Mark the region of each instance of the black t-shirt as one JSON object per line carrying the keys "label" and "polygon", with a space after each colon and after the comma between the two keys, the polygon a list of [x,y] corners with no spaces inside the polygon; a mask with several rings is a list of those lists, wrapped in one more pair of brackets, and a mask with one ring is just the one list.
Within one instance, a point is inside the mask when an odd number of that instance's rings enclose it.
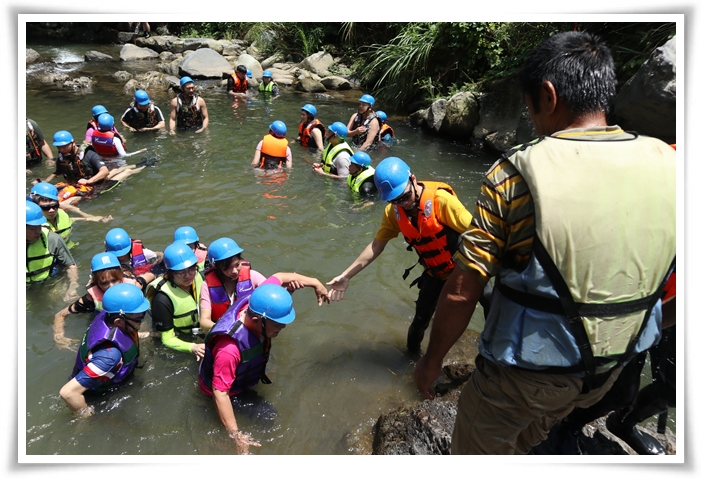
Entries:
{"label": "black t-shirt", "polygon": [[[63,175],[66,180],[70,182],[83,178],[84,179],[88,179],[95,175],[105,164],[101,157],[92,149],[86,149],[81,161],[82,165],[81,167],[82,173],[77,167],[74,161],[70,161],[66,163],[61,160],[63,156],[59,154],[56,163],[56,169],[54,172],[55,175]],[[74,155],[68,158],[73,159]]]}
{"label": "black t-shirt", "polygon": [[[159,123],[164,120],[164,118],[160,108],[154,105],[150,105],[147,110],[142,112],[135,107],[131,107],[125,111],[121,118],[126,123],[133,128],[140,129],[147,127],[154,127]],[[153,107],[153,111],[151,114],[151,107]]]}

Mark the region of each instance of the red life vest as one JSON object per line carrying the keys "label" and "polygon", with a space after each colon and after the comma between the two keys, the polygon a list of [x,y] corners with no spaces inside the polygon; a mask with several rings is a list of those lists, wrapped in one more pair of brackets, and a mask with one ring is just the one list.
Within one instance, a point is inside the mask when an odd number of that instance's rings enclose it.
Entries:
{"label": "red life vest", "polygon": [[287,161],[287,154],[288,140],[284,138],[278,138],[270,134],[263,137],[263,143],[261,147],[261,160],[259,167],[263,169],[276,169],[281,167]]}
{"label": "red life vest", "polygon": [[299,138],[301,146],[308,147],[311,139],[311,133],[314,128],[318,128],[321,130],[322,140],[322,146],[326,130],[325,126],[316,118],[305,125],[301,122],[298,129],[299,133]]}
{"label": "red life vest", "polygon": [[[205,281],[208,285],[210,297],[210,302],[212,307],[211,320],[215,323],[228,309],[233,304],[224,286],[216,273],[216,267],[211,267],[205,273]],[[242,291],[237,285],[246,286],[246,290],[251,287],[250,280],[250,264],[242,264],[240,269],[234,296],[234,300],[237,300]]]}
{"label": "red life vest", "polygon": [[121,140],[121,138],[112,131],[104,131],[94,130],[92,134],[92,144],[95,150],[101,157],[106,158],[117,157],[119,154],[114,143],[115,136]]}
{"label": "red life vest", "polygon": [[[412,224],[404,209],[394,204],[394,210],[401,231],[410,247],[418,253],[420,261],[430,275],[440,278],[446,277],[455,266],[448,235],[451,229],[440,222],[436,205],[436,192],[440,189],[447,190],[451,195],[456,195],[452,187],[445,183],[441,182],[426,181],[418,184],[424,186],[420,201],[416,229]],[[456,230],[455,235],[460,235]]]}

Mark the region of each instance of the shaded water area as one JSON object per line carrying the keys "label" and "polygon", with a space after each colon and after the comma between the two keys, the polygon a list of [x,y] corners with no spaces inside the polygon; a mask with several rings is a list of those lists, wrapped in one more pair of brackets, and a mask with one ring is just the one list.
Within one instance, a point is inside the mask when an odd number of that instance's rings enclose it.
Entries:
{"label": "shaded water area", "polygon": [[[224,235],[236,240],[254,269],[267,276],[278,271],[295,271],[327,282],[343,271],[375,235],[385,203],[354,199],[345,183],[313,174],[311,163],[320,157],[292,142],[293,169],[278,176],[260,176],[249,167],[256,146],[274,119],[286,121],[289,139],[296,137],[300,107],[307,102],[316,105],[322,123],[346,122],[356,110],[361,91],[318,97],[283,88],[281,97],[269,103],[257,99],[233,104],[217,81],[198,81],[210,115],[209,129],[200,134],[188,132],[170,136],[165,132],[129,133],[118,121],[132,99],[111,75],[118,69],[136,73],[154,69],[155,63],[83,63],[83,52],[92,48],[118,56],[119,47],[27,45],[60,63],[29,66],[27,84],[26,115],[38,123],[49,142],[56,131],[66,129],[81,142],[93,105],[102,104],[109,110],[127,141],[128,152],[148,147],[148,152],[125,160],[132,165],[145,156],[156,156],[159,161],[101,196],[79,203],[85,213],[114,216],[110,224],[77,222],[71,239],[79,244],[72,250],[79,267],[81,295],[88,280],[91,256],[102,250],[106,231],[121,226],[152,250],[161,251],[172,242],[174,229],[185,224],[194,227],[205,245]],[[417,290],[407,286],[420,272],[417,266],[405,282],[400,275],[417,260],[399,237],[390,243],[380,258],[352,281],[343,301],[318,308],[312,291],[302,290],[294,294],[297,318],[274,342],[267,372],[274,384],[255,387],[258,397],[253,406],[236,409],[239,427],[261,441],[262,447],[250,449],[253,454],[353,454],[370,452],[372,426],[379,415],[402,404],[413,404],[422,400],[413,383],[414,360],[406,354],[405,343]],[[153,338],[142,341],[140,364],[132,381],[114,392],[91,400],[97,414],[85,421],[74,420],[57,393],[72,371],[76,353],[55,347],[51,326],[54,314],[68,304],[61,300],[68,284],[64,274],[26,290],[26,451],[27,455],[60,454],[227,454],[235,451],[220,422],[211,399],[201,394],[197,385],[197,364],[191,354],[174,352]],[[392,154],[405,160],[419,179],[441,180],[451,184],[464,204],[471,210],[483,175],[495,158],[423,133],[386,111],[399,139],[395,145],[370,152],[374,165]],[[94,78],[96,86],[90,91],[69,91],[30,79],[40,71],[55,71]],[[89,315],[72,315],[66,321],[66,336],[79,339],[89,324]],[[167,118],[171,96],[167,92],[148,91]],[[54,170],[44,165],[35,167],[25,186],[29,192],[31,176],[44,178]],[[142,329],[151,328],[148,318]]]}
{"label": "shaded water area", "polygon": [[[254,269],[267,276],[279,271],[295,271],[327,282],[344,270],[377,232],[385,203],[366,201],[353,197],[345,183],[314,174],[310,164],[321,157],[291,141],[294,168],[280,175],[262,176],[249,167],[256,145],[276,119],[286,122],[290,141],[295,137],[302,104],[314,103],[324,124],[347,121],[356,110],[361,91],[331,92],[326,96],[304,94],[282,87],[282,96],[271,102],[256,99],[232,103],[218,80],[197,81],[209,109],[210,125],[201,135],[186,131],[170,137],[166,132],[129,133],[118,121],[132,99],[112,74],[123,69],[134,74],[155,69],[155,62],[83,63],[84,51],[99,50],[118,58],[119,47],[91,45],[27,45],[57,62],[29,66],[26,87],[26,115],[38,123],[49,143],[55,131],[66,129],[81,142],[93,105],[104,104],[127,141],[127,151],[149,148],[145,154],[125,159],[132,165],[145,156],[158,158],[157,162],[101,196],[79,203],[82,210],[93,215],[113,215],[112,223],[75,223],[72,241],[79,243],[72,251],[79,267],[80,285],[88,282],[91,256],[103,250],[105,233],[113,227],[122,227],[152,250],[162,251],[172,242],[174,229],[185,224],[195,228],[204,244],[225,236],[236,240]],[[273,384],[258,385],[251,405],[241,404],[235,410],[239,426],[263,444],[250,450],[252,454],[370,454],[373,424],[381,413],[423,400],[412,381],[415,359],[406,354],[406,332],[413,315],[417,289],[407,287],[420,273],[417,266],[404,281],[401,274],[417,260],[399,237],[389,243],[382,256],[352,280],[343,301],[317,308],[312,290],[300,290],[293,295],[298,318],[275,339],[267,372]],[[55,347],[51,326],[54,314],[68,304],[61,300],[68,284],[64,274],[26,290],[25,352],[26,368],[26,394],[25,404],[26,454],[31,455],[210,455],[236,453],[210,400],[197,387],[197,363],[192,355],[172,351],[153,338],[142,341],[140,363],[132,381],[111,393],[90,399],[97,413],[88,420],[74,420],[57,393],[71,373],[76,353]],[[434,137],[415,128],[385,109],[399,140],[390,148],[382,146],[370,153],[374,165],[387,156],[404,158],[418,178],[443,181],[453,186],[464,205],[472,212],[483,175],[496,158],[465,146]],[[96,83],[91,91],[70,91],[34,80],[35,75],[48,71],[66,72],[73,76],[91,76]],[[66,321],[66,336],[79,339],[89,324],[89,315],[72,315]],[[171,95],[166,92],[148,91],[154,101],[168,118]],[[28,193],[32,177],[46,178],[54,169],[41,164],[26,178],[25,189]],[[480,331],[484,319],[480,306],[470,327]],[[461,341],[448,356],[448,360],[467,350]],[[670,410],[670,428],[674,429],[674,410]],[[152,329],[148,318],[141,330]]]}

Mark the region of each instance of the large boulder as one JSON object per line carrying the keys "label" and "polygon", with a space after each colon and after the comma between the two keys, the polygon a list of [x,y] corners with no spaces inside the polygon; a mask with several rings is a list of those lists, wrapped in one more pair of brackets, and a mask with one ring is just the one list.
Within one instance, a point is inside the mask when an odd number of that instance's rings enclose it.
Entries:
{"label": "large boulder", "polygon": [[346,79],[342,77],[336,76],[329,76],[319,80],[324,86],[327,90],[348,90],[352,89],[351,83]]}
{"label": "large boulder", "polygon": [[614,111],[615,121],[626,130],[633,130],[646,135],[657,137],[669,143],[676,143],[676,35],[662,46],[653,51],[650,57],[641,67],[637,74],[628,81],[621,89],[614,102]]}
{"label": "large boulder", "polygon": [[281,53],[277,53],[272,56],[265,59],[261,62],[261,66],[263,69],[267,69],[274,65],[275,64],[284,61],[284,57]]}
{"label": "large boulder", "polygon": [[[247,68],[251,70],[252,74],[255,78],[261,78],[262,76],[263,69],[261,65],[258,60],[249,54],[245,53],[241,53],[233,64],[234,68],[239,65],[243,65]],[[228,67],[231,68],[231,66]]]}
{"label": "large boulder", "polygon": [[170,35],[155,35],[148,38],[144,38],[140,37],[135,40],[135,44],[140,47],[144,47],[149,48],[159,53],[167,51],[172,51],[174,44],[180,40],[178,37]]}
{"label": "large boulder", "polygon": [[84,56],[86,62],[109,61],[113,61],[113,56],[98,51],[90,50],[85,53]]}
{"label": "large boulder", "polygon": [[468,138],[472,135],[475,127],[479,122],[480,118],[480,106],[474,94],[469,92],[462,92],[451,97],[446,106],[445,113],[440,129],[440,133],[451,137]]}
{"label": "large boulder", "polygon": [[37,62],[40,60],[40,54],[34,50],[30,48],[26,48],[26,64],[29,64]]}
{"label": "large boulder", "polygon": [[330,74],[328,70],[334,62],[332,55],[326,52],[322,51],[309,56],[302,60],[300,67],[308,70],[321,76],[327,76]]}
{"label": "large boulder", "polygon": [[219,54],[222,54],[223,50],[223,46],[219,41],[209,38],[189,38],[183,40],[183,47],[185,51],[192,50],[209,49],[213,50]]}
{"label": "large boulder", "polygon": [[425,116],[425,123],[426,128],[434,132],[437,132],[441,130],[442,123],[444,119],[448,102],[448,100],[441,98],[433,103],[428,109]]}
{"label": "large boulder", "polygon": [[320,82],[311,78],[301,78],[295,86],[295,90],[304,92],[313,93],[322,93],[327,91],[325,86]]}
{"label": "large boulder", "polygon": [[185,56],[179,66],[179,76],[189,76],[195,78],[221,78],[222,72],[230,69],[230,65],[225,58],[215,51],[209,48],[201,48]]}
{"label": "large boulder", "polygon": [[142,48],[132,44],[127,43],[121,48],[120,53],[120,61],[144,60],[159,59],[159,54],[155,51],[149,48]]}
{"label": "large boulder", "polygon": [[490,92],[482,96],[479,100],[480,107],[478,124],[474,127],[473,134],[475,139],[484,140],[487,145],[496,151],[505,151],[518,144],[516,137],[521,118],[521,114],[526,107],[517,81],[512,78],[505,80],[501,80],[490,85]]}
{"label": "large boulder", "polygon": [[124,92],[128,95],[132,95],[136,90],[141,89],[149,91],[159,90],[166,91],[172,86],[169,80],[170,75],[161,72],[153,71],[148,72],[139,74],[133,78],[128,80],[124,87]]}
{"label": "large boulder", "polygon": [[63,83],[63,88],[68,88],[76,90],[85,90],[90,89],[94,86],[94,81],[89,77],[81,76],[81,77],[69,79]]}

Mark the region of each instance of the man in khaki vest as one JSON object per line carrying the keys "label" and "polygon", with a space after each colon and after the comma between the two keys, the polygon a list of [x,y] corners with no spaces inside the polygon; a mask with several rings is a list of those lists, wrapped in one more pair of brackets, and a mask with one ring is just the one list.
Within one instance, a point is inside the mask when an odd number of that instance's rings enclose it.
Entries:
{"label": "man in khaki vest", "polygon": [[491,308],[481,337],[476,369],[461,393],[451,446],[453,454],[524,454],[546,438],[551,427],[576,407],[586,408],[597,402],[612,385],[624,364],[659,341],[662,325],[661,291],[676,258],[675,152],[668,144],[607,125],[606,118],[615,97],[616,79],[611,51],[596,36],[581,32],[563,32],[544,41],[525,62],[519,78],[533,124],[540,137],[509,152],[487,171],[477,202],[477,211],[455,257],[458,265],[447,280],[437,308],[426,354],[417,363],[414,376],[418,389],[430,400],[435,396],[432,385],[441,372],[442,359],[465,330],[488,278],[497,277]]}

